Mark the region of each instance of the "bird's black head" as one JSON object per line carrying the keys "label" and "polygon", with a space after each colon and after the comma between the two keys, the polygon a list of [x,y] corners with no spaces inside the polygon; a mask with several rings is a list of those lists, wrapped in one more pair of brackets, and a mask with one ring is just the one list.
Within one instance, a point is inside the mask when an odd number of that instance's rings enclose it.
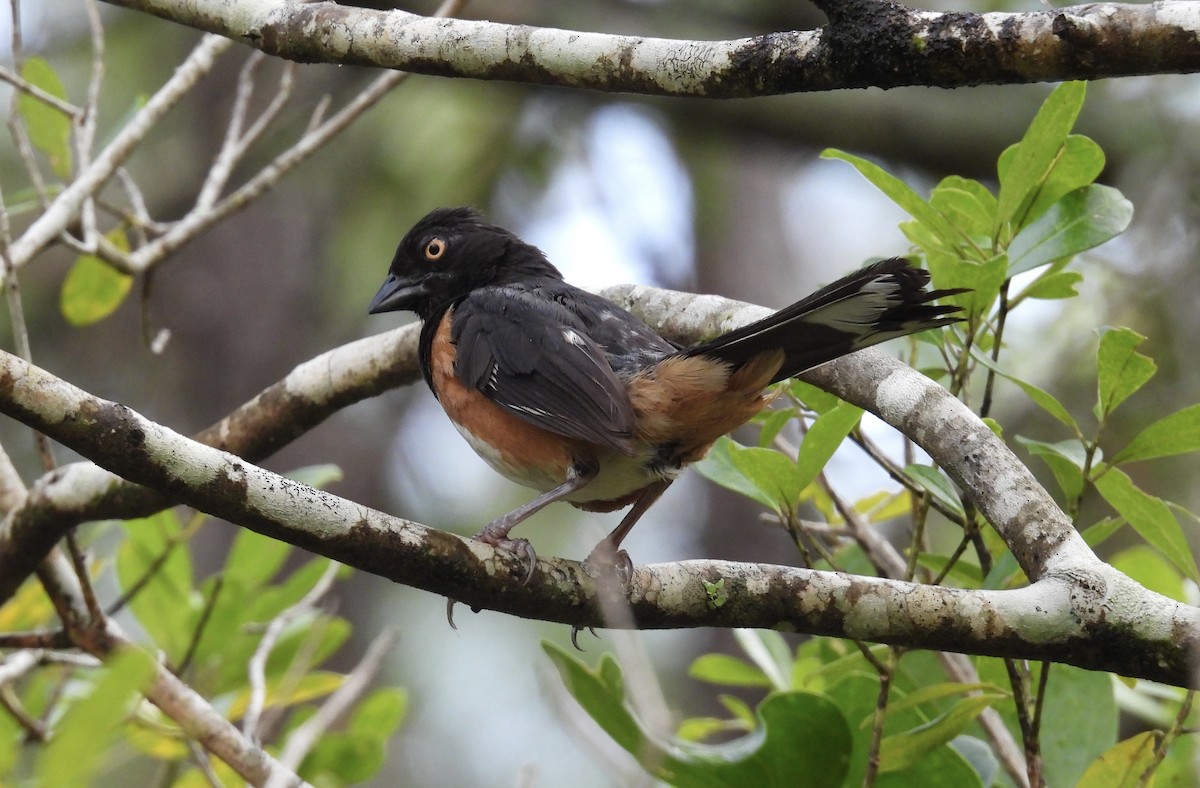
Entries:
{"label": "bird's black head", "polygon": [[414,225],[400,242],[384,282],[367,309],[369,314],[405,310],[415,312],[425,320],[480,287],[541,278],[561,279],[561,275],[537,248],[525,243],[511,232],[485,222],[477,212],[469,208],[435,209]]}

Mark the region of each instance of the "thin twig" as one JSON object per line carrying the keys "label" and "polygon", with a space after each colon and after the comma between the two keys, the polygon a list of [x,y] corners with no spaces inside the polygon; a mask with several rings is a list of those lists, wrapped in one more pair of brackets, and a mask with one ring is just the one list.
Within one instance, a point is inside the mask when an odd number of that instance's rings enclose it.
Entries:
{"label": "thin twig", "polygon": [[26,731],[26,740],[31,742],[44,743],[49,740],[49,730],[44,723],[28,713],[10,685],[2,684],[0,688],[0,706]]}
{"label": "thin twig", "polygon": [[88,167],[58,194],[45,210],[12,245],[10,253],[13,267],[19,269],[62,233],[76,218],[85,200],[99,191],[165,114],[177,104],[214,65],[217,57],[233,43],[229,40],[216,35],[206,35],[167,81],[117,134]]}
{"label": "thin twig", "polygon": [[1139,777],[1138,788],[1145,788],[1153,782],[1154,775],[1166,756],[1171,746],[1179,736],[1187,731],[1186,723],[1194,700],[1195,690],[1187,690],[1185,694],[1179,710],[1170,728],[1161,736],[1156,744],[1151,761]]}
{"label": "thin twig", "polygon": [[889,649],[889,664],[875,662],[879,675],[879,689],[873,714],[872,729],[862,787],[869,788],[875,784],[880,765],[880,754],[884,724],[897,657],[895,649]]}
{"label": "thin twig", "polygon": [[[995,708],[989,706],[982,711],[978,720],[990,742],[994,753],[1014,784],[1020,788],[1028,788],[1027,766],[1023,753],[1000,714]],[[978,684],[981,680],[974,664],[968,655],[949,652],[938,652],[938,658],[947,674],[952,680],[962,684]],[[970,694],[980,694],[976,691]]]}
{"label": "thin twig", "polygon": [[[97,0],[85,0],[84,5],[88,16],[92,54],[91,66],[83,117],[75,136],[76,170],[82,172],[91,162],[98,122],[101,88],[105,71],[105,38]],[[100,236],[97,226],[96,207],[96,196],[93,192],[83,203],[80,214],[83,240],[88,244],[95,243]]]}
{"label": "thin twig", "polygon": [[[887,473],[892,480],[902,485],[911,493],[918,496],[926,491],[923,487],[905,473],[903,467],[895,462],[871,439],[861,429],[850,432],[849,438],[858,446]],[[930,506],[944,516],[951,522],[961,527],[965,525],[962,516],[935,498],[930,500]]]}
{"label": "thin twig", "polygon": [[253,741],[258,741],[258,729],[267,694],[266,665],[270,654],[286,627],[297,618],[311,611],[325,594],[330,591],[340,565],[330,561],[323,575],[302,599],[273,618],[267,627],[259,644],[247,665],[251,695],[243,718],[242,731]]}
{"label": "thin twig", "polygon": [[[346,677],[342,684],[309,719],[292,731],[279,758],[280,763],[287,769],[295,771],[320,738],[365,692],[382,666],[384,660],[399,637],[392,629],[385,629],[371,643],[360,662]],[[273,783],[268,783],[269,787],[273,788]]]}
{"label": "thin twig", "polygon": [[104,614],[98,603],[91,581],[86,554],[79,544],[74,528],[67,535],[65,540],[75,573],[78,580],[85,604],[92,622],[101,622],[104,618]]}
{"label": "thin twig", "polygon": [[901,579],[905,576],[906,563],[898,551],[860,516],[849,503],[833,490],[832,486],[826,485],[826,489],[840,516],[846,521],[850,533],[862,548],[867,557],[882,575],[894,579]]}
{"label": "thin twig", "polygon": [[225,784],[216,773],[212,766],[211,760],[206,752],[192,738],[186,738],[185,740],[192,761],[205,779],[211,788],[222,788]]}
{"label": "thin twig", "polygon": [[[128,256],[128,264],[133,272],[145,271],[157,264],[217,222],[244,208],[275,185],[288,173],[313,155],[409,76],[406,72],[389,71],[381,74],[329,119],[315,124],[310,121],[310,126],[297,142],[276,157],[231,194],[209,206],[197,202],[196,206],[161,236]],[[456,15],[465,4],[464,0],[448,0],[433,15],[439,17]],[[327,102],[321,101],[313,115],[314,120],[320,118]],[[276,110],[273,102],[263,114],[269,119]],[[253,128],[247,136],[256,138],[261,131]]]}
{"label": "thin twig", "polygon": [[58,97],[27,81],[18,74],[0,65],[0,81],[8,83],[19,91],[28,95],[62,113],[76,122],[83,117],[84,110]]}
{"label": "thin twig", "polygon": [[190,667],[211,617],[216,607],[216,603],[224,586],[225,577],[222,573],[215,578],[211,593],[206,601],[189,643],[176,669],[179,675],[185,675]]}

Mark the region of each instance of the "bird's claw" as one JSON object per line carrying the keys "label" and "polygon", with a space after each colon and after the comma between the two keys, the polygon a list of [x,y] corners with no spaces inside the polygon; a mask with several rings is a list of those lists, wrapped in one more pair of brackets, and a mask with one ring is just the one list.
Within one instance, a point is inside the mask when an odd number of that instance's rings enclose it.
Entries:
{"label": "bird's claw", "polygon": [[589,567],[594,573],[599,574],[611,572],[619,582],[622,590],[627,591],[632,581],[634,565],[626,550],[620,549],[614,551],[613,547],[606,539],[597,544],[585,560],[585,565]]}
{"label": "bird's claw", "polygon": [[593,637],[598,637],[594,628],[590,626],[572,625],[570,637],[571,642],[574,648],[583,653],[584,649],[578,644],[577,639],[578,635],[585,629],[593,635]]}
{"label": "bird's claw", "polygon": [[476,540],[488,544],[497,549],[511,554],[524,570],[521,585],[525,585],[532,579],[537,563],[537,555],[530,542],[525,539],[511,539],[507,537],[507,532],[497,533],[491,530],[491,525],[472,537]]}

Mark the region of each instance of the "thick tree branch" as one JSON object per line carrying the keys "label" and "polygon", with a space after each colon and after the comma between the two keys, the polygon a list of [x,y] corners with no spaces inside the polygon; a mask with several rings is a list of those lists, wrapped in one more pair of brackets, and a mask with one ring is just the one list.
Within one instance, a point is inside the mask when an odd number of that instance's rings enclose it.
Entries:
{"label": "thick tree branch", "polygon": [[[1181,685],[1193,682],[1188,656],[1200,639],[1200,611],[1151,593],[1096,558],[1019,463],[987,429],[933,383],[877,352],[866,351],[833,363],[808,376],[900,425],[944,465],[1010,544],[1035,584],[1015,591],[962,590],[784,567],[697,561],[637,568],[630,593],[632,620],[639,627],[741,626],[783,628],[924,648],[1058,661]],[[520,585],[521,569],[488,546],[383,514],[272,474],[224,452],[188,440],[122,406],[96,398],[15,357],[0,354],[0,410],[48,434],[117,474],[212,514],[373,573],[483,608],[583,626],[605,626],[593,578],[577,562],[543,560],[529,585]],[[699,298],[641,288],[620,288],[606,294],[635,303],[670,335],[687,340],[754,319],[763,310],[711,297]],[[704,584],[724,580],[725,605],[714,606]]]}
{"label": "thick tree branch", "polygon": [[[323,421],[333,413],[353,403],[418,379],[420,374],[416,359],[417,326],[411,326],[340,346],[296,367],[288,376],[263,391],[216,424],[194,436],[197,441],[228,451],[252,462],[261,461]],[[174,504],[173,500],[151,489],[127,481],[91,463],[77,463],[56,469],[33,486],[20,505],[11,506],[0,530],[0,601],[8,599],[71,528],[89,520],[141,518]]]}
{"label": "thick tree branch", "polygon": [[300,3],[289,0],[222,0],[200,4],[186,0],[108,0],[113,3],[246,43],[270,54],[297,61],[368,65],[434,75],[510,81],[642,94],[728,98],[874,86],[886,88],[909,85],[952,87],[1200,71],[1200,8],[1193,2],[1170,0],[1142,5],[1106,3],[1015,13],[930,13],[879,0],[819,0],[831,23],[820,30],[780,32],[730,41],[692,41],[611,35],[477,21],[428,18],[397,10],[377,11],[328,3]]}

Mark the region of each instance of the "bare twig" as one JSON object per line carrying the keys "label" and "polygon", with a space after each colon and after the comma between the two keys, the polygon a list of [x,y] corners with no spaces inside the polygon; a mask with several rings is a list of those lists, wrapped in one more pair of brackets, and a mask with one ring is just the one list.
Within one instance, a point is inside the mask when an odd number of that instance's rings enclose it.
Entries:
{"label": "bare twig", "polygon": [[[91,162],[100,108],[100,94],[105,68],[105,44],[104,33],[97,0],[86,0],[84,4],[89,22],[92,56],[90,74],[83,116],[75,134],[76,168],[79,172],[85,171]],[[94,245],[99,237],[96,220],[96,195],[92,194],[85,199],[81,207],[80,215],[82,227],[82,234],[85,244]]]}
{"label": "bare twig", "polygon": [[287,627],[299,617],[311,613],[317,604],[330,590],[339,568],[338,564],[330,562],[322,576],[303,598],[271,620],[266,629],[260,642],[248,664],[250,694],[242,725],[243,732],[255,742],[258,738],[258,727],[265,704],[267,692],[266,669],[267,660],[277,641]]}
{"label": "bare twig", "polygon": [[1179,709],[1170,728],[1158,739],[1150,762],[1139,777],[1138,788],[1144,788],[1153,782],[1154,775],[1174,742],[1179,736],[1187,731],[1187,721],[1191,711],[1195,695],[1194,691],[1190,690],[1185,693]]}
{"label": "bare twig", "polygon": [[[386,628],[370,644],[359,663],[346,677],[342,684],[322,705],[315,714],[291,732],[278,760],[287,769],[295,771],[320,738],[366,691],[382,666],[384,660],[397,640],[396,632]],[[268,783],[268,788],[277,788],[272,783]]]}
{"label": "bare twig", "polygon": [[84,110],[24,80],[21,76],[0,64],[0,80],[9,84],[18,90],[46,104],[74,120],[78,120],[82,118]]}
{"label": "bare twig", "polygon": [[77,216],[84,202],[103,186],[163,116],[178,103],[213,66],[218,56],[231,45],[230,40],[215,36],[205,36],[169,79],[116,135],[87,168],[82,170],[74,180],[54,198],[44,211],[11,246],[11,265],[17,269],[25,265],[39,252],[63,232]]}

